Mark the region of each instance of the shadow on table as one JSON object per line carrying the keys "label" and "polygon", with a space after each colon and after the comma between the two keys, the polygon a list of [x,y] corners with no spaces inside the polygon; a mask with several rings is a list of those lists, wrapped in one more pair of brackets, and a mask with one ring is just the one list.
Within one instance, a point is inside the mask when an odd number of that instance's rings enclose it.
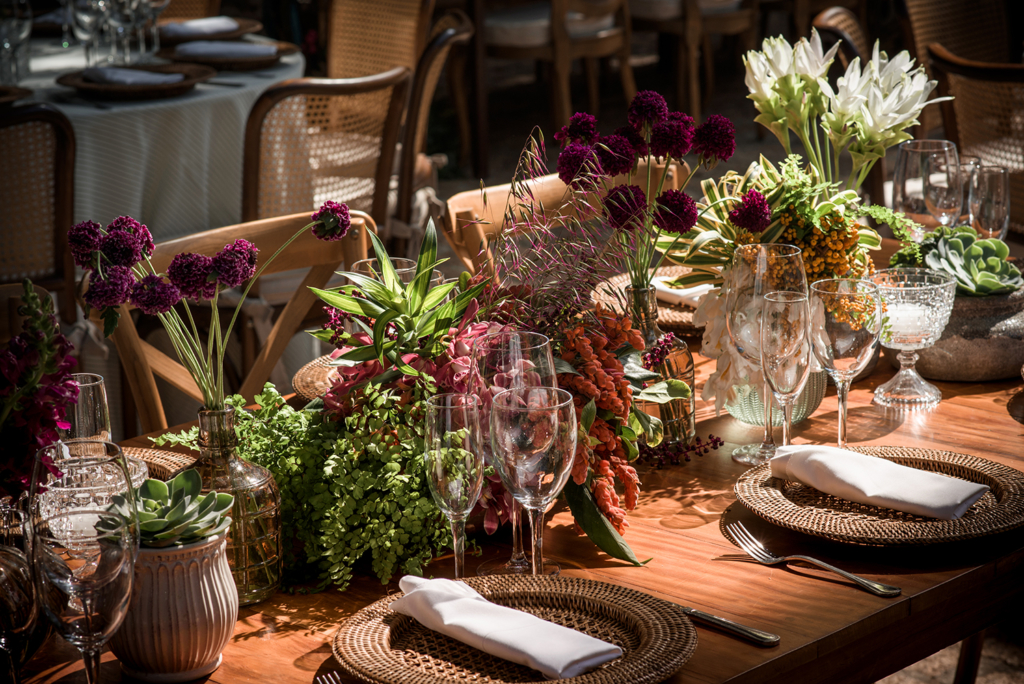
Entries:
{"label": "shadow on table", "polygon": [[1007,410],[1010,416],[1019,423],[1024,423],[1024,390],[1021,390],[1011,398],[1007,405]]}
{"label": "shadow on table", "polygon": [[[847,412],[847,439],[852,443],[874,441],[895,432],[907,419],[908,413],[873,405],[850,407]],[[810,442],[835,445],[838,433],[838,411],[816,413],[793,427],[793,436]]]}

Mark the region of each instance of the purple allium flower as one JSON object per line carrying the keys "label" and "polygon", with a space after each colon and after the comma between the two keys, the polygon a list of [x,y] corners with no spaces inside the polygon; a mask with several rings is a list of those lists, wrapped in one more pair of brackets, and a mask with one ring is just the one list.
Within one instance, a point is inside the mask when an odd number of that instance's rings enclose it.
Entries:
{"label": "purple allium flower", "polygon": [[151,234],[147,227],[130,216],[122,216],[117,218],[108,225],[107,232],[121,231],[126,232],[135,236],[139,244],[140,249],[145,255],[149,256],[153,253],[154,245]]}
{"label": "purple allium flower", "polygon": [[657,199],[657,209],[654,216],[654,222],[656,226],[665,231],[675,233],[685,233],[696,225],[698,218],[698,211],[695,200],[684,192],[679,190],[670,189],[663,192]]}
{"label": "purple allium flower", "polygon": [[671,157],[679,160],[690,151],[694,134],[694,123],[692,118],[682,112],[672,112],[664,122],[655,125],[652,129],[650,146],[652,154],[659,157]]}
{"label": "purple allium flower", "polygon": [[749,190],[744,196],[741,203],[729,213],[729,219],[737,227],[753,233],[760,233],[771,225],[771,210],[767,200],[758,190]]}
{"label": "purple allium flower", "polygon": [[73,226],[68,233],[68,243],[76,265],[91,270],[93,263],[93,253],[100,249],[103,237],[100,224],[93,221],[86,221]]}
{"label": "purple allium flower", "polygon": [[317,212],[312,215],[312,221],[316,223],[311,227],[314,236],[321,240],[328,241],[336,241],[345,237],[350,229],[351,223],[349,209],[346,204],[326,201]]}
{"label": "purple allium flower", "polygon": [[155,314],[164,313],[172,309],[181,298],[181,294],[178,288],[173,284],[165,281],[157,275],[148,275],[134,286],[131,293],[131,302],[145,314]]}
{"label": "purple allium flower", "polygon": [[571,142],[580,142],[587,145],[593,144],[598,137],[595,117],[588,113],[582,112],[577,112],[570,118],[570,122],[568,126],[563,126],[559,131],[555,133],[555,140],[564,146]]}
{"label": "purple allium flower", "polygon": [[217,282],[229,288],[237,287],[254,277],[256,270],[258,249],[251,243],[243,239],[238,239],[232,244],[226,245],[213,259],[213,269],[217,274]]}
{"label": "purple allium flower", "polygon": [[637,93],[628,109],[628,122],[638,131],[644,131],[665,120],[668,114],[668,108],[665,99],[655,91],[645,90]]}
{"label": "purple allium flower", "polygon": [[735,150],[735,131],[733,123],[726,117],[721,115],[710,115],[705,122],[696,129],[693,139],[693,149],[700,157],[700,163],[707,168],[712,168],[720,161],[727,161],[733,154]]}
{"label": "purple allium flower", "polygon": [[634,149],[628,140],[621,135],[613,135],[602,137],[598,140],[599,145],[594,148],[603,173],[609,176],[616,176],[631,173],[636,160]]}
{"label": "purple allium flower", "polygon": [[637,156],[644,157],[648,154],[648,147],[646,141],[643,136],[639,133],[631,126],[625,126],[617,129],[613,132],[613,135],[619,135],[625,138],[633,148]]}
{"label": "purple allium flower", "polygon": [[103,278],[90,278],[89,287],[84,296],[86,303],[93,308],[101,309],[107,307],[115,307],[128,301],[135,281],[132,272],[128,267],[119,265],[110,265],[103,269]]}
{"label": "purple allium flower", "polygon": [[638,227],[643,219],[643,213],[646,206],[646,198],[644,192],[640,187],[632,185],[621,185],[612,188],[604,198],[605,211],[611,225],[616,229],[631,231]]}
{"label": "purple allium flower", "polygon": [[578,142],[570,142],[559,154],[557,164],[558,177],[568,185],[574,185],[578,186],[586,182],[583,177],[589,171],[595,171],[593,161],[594,151],[592,147]]}
{"label": "purple allium flower", "polygon": [[168,278],[179,290],[182,296],[198,301],[211,299],[216,292],[217,284],[215,280],[210,277],[213,272],[213,259],[206,255],[191,253],[183,253],[175,255],[167,269]]}
{"label": "purple allium flower", "polygon": [[113,265],[131,267],[138,263],[142,258],[142,251],[137,237],[131,233],[121,230],[114,230],[107,233],[101,240],[100,250],[108,262]]}

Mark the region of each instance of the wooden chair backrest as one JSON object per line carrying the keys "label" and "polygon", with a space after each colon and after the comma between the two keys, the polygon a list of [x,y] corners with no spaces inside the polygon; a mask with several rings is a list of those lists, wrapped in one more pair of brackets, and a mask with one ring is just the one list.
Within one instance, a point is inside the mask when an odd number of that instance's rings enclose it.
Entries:
{"label": "wooden chair backrest", "polygon": [[[24,318],[17,311],[22,304],[22,297],[24,293],[24,287],[22,283],[0,285],[0,325],[0,345],[4,345],[14,336],[22,332]],[[42,300],[49,299],[50,295],[45,289],[37,285],[32,285],[36,293]]]}
{"label": "wooden chair backrest", "polygon": [[188,20],[219,15],[222,0],[172,0],[160,16],[161,21],[170,19],[177,20]]}
{"label": "wooden chair backrest", "polygon": [[[376,223],[364,212],[352,211],[352,229],[344,239],[332,242],[321,241],[306,230],[263,271],[264,276],[307,267],[309,271],[278,317],[250,372],[243,381],[239,393],[250,400],[261,390],[288,343],[317,299],[309,287],[324,288],[331,277],[344,264],[348,265],[366,257],[369,240],[366,233],[368,229],[376,232]],[[167,428],[167,421],[154,377],[160,377],[176,388],[199,401],[203,399],[198,387],[185,368],[178,361],[141,339],[131,317],[129,305],[122,305],[120,322],[113,336],[125,373],[133,394],[144,432]],[[249,240],[259,248],[258,268],[303,226],[310,222],[310,213],[303,213],[239,224],[204,232],[155,245],[151,261],[156,272],[165,272],[175,254],[186,252],[213,255],[238,238]]]}
{"label": "wooden chair backrest", "polygon": [[0,283],[19,283],[27,277],[46,289],[60,291],[60,316],[69,323],[76,319],[74,263],[67,245],[67,230],[71,228],[74,192],[75,138],[70,121],[58,110],[45,103],[0,110],[0,248]]}
{"label": "wooden chair backrest", "polygon": [[[511,183],[487,188],[459,193],[448,199],[443,225],[445,236],[456,255],[468,271],[474,274],[482,269],[491,270],[494,258],[488,244],[506,227],[505,214],[510,201],[514,200]],[[574,211],[566,186],[555,173],[527,181],[535,206],[543,206],[546,217],[553,218],[573,215]],[[688,166],[674,163],[669,167],[663,190],[677,189],[689,172]],[[636,175],[632,176],[632,185],[646,186],[646,163],[641,161]],[[665,166],[657,166],[652,171],[652,184],[657,185]],[[612,185],[626,184],[629,179],[624,175],[612,179]]]}
{"label": "wooden chair backrest", "polygon": [[817,15],[813,21],[813,26],[818,32],[835,40],[841,40],[839,55],[844,70],[853,59],[859,57],[863,68],[867,60],[871,58],[872,49],[857,16],[850,10],[844,7],[830,7]]}
{"label": "wooden chair backrest", "polygon": [[363,77],[383,72],[398,66],[404,66],[411,71],[415,68],[425,45],[435,0],[333,0],[330,4],[328,23],[327,58],[327,76],[333,79]]}

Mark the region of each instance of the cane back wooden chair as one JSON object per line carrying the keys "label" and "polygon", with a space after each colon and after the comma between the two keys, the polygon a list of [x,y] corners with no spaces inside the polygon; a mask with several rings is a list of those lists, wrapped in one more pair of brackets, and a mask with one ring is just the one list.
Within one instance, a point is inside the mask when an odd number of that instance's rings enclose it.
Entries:
{"label": "cane back wooden chair", "polygon": [[414,71],[426,43],[434,4],[434,0],[333,0],[329,6],[327,50],[327,76],[332,79],[364,77],[384,72],[400,65]]}
{"label": "cane back wooden chair", "polygon": [[213,16],[217,16],[220,12],[221,0],[171,0],[167,7],[160,15],[160,21],[169,20],[181,21]]}
{"label": "cane back wooden chair", "polygon": [[[368,241],[366,230],[377,230],[374,220],[364,212],[352,211],[352,230],[341,241],[323,242],[307,230],[283,251],[264,273],[268,275],[303,268],[309,269],[276,321],[251,370],[242,382],[238,393],[250,400],[261,390],[273,367],[317,300],[310,287],[323,288],[334,273],[344,264],[351,264],[366,257]],[[168,428],[167,422],[155,378],[159,377],[194,399],[202,402],[202,396],[196,383],[180,363],[141,338],[135,325],[128,305],[122,305],[120,322],[113,336],[125,375],[135,400],[143,432]],[[164,272],[174,256],[182,251],[213,255],[237,238],[244,238],[258,245],[260,266],[302,227],[309,222],[310,213],[303,213],[228,226],[157,244],[150,259],[157,272]]]}
{"label": "cane back wooden chair", "polygon": [[947,138],[956,144],[961,155],[979,156],[982,164],[1006,167],[1010,174],[1010,230],[1017,233],[1024,233],[1024,132],[1019,124],[1024,117],[1024,65],[988,63],[966,59],[953,53],[941,44],[933,43],[928,48],[931,69],[937,79],[939,96],[953,95],[955,99],[941,103],[943,121]]}
{"label": "cane back wooden chair", "polygon": [[63,320],[70,323],[76,319],[74,264],[67,242],[67,232],[73,222],[75,138],[70,121],[56,109],[44,103],[0,110],[0,204],[0,283],[19,283],[27,277],[46,289],[58,291],[60,313]]}

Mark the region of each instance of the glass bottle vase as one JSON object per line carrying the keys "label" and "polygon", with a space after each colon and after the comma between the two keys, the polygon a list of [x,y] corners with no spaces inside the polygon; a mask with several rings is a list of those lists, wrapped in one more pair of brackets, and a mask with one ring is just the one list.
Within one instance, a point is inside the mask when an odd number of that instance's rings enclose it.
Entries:
{"label": "glass bottle vase", "polygon": [[234,408],[222,410],[199,411],[200,430],[198,443],[200,455],[195,464],[203,480],[203,492],[215,491],[231,493],[234,497],[227,543],[227,556],[242,606],[257,603],[271,596],[280,584],[281,566],[280,492],[270,470],[236,457],[237,438],[234,426]]}
{"label": "glass bottle vase", "polygon": [[657,324],[658,306],[655,288],[638,289],[627,286],[626,295],[633,327],[640,331],[645,343],[645,353],[650,351],[659,343],[669,346],[664,360],[651,369],[661,375],[663,380],[675,379],[684,381],[692,389],[689,399],[676,399],[661,405],[645,402],[636,402],[638,410],[648,413],[658,412],[664,425],[665,442],[691,444],[695,437],[695,378],[693,357],[685,341],[672,334],[666,335]]}

